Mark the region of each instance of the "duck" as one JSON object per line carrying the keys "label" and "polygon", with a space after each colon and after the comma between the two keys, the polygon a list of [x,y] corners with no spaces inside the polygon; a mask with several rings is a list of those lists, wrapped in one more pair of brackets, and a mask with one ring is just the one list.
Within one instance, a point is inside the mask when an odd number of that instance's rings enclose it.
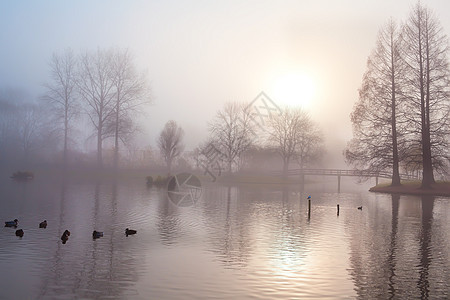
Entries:
{"label": "duck", "polygon": [[15,236],[22,237],[23,237],[24,233],[25,232],[21,229],[17,230],[16,230],[15,234],[17,235]]}
{"label": "duck", "polygon": [[133,229],[126,228],[125,232],[126,236],[135,234],[138,232],[135,230],[131,230]]}
{"label": "duck", "polygon": [[13,221],[5,221],[5,227],[17,227],[18,223],[18,219],[14,219]]}
{"label": "duck", "polygon": [[70,231],[66,230],[65,230],[61,237],[62,243],[65,244],[67,242],[68,238],[70,235]]}
{"label": "duck", "polygon": [[47,226],[47,221],[45,220],[39,224],[39,228],[46,228]]}
{"label": "duck", "polygon": [[361,210],[362,210],[362,206],[360,206],[356,209]]}
{"label": "duck", "polygon": [[93,239],[97,239],[98,238],[103,237],[103,232],[101,232],[94,230],[92,234]]}

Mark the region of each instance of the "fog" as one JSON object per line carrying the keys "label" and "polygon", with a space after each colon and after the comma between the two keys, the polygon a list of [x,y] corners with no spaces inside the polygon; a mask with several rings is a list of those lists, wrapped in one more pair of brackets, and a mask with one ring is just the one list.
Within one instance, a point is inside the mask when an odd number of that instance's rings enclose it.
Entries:
{"label": "fog", "polygon": [[[168,120],[174,120],[183,128],[186,150],[192,150],[207,138],[209,121],[228,102],[251,102],[262,90],[279,106],[297,106],[307,111],[323,132],[326,152],[322,162],[329,168],[345,166],[341,152],[352,135],[349,115],[356,100],[368,57],[374,47],[378,30],[391,16],[400,22],[406,18],[415,0],[387,1],[222,1],[105,1],[68,2],[50,1],[4,1],[0,3],[0,86],[2,98],[12,99],[21,105],[26,102],[38,103],[45,92],[44,84],[50,80],[49,62],[53,53],[60,53],[69,47],[77,55],[81,52],[114,47],[129,50],[134,56],[137,69],[146,72],[151,90],[152,103],[142,107],[143,114],[138,115],[140,130],[133,142],[136,149],[155,148],[157,137]],[[450,2],[432,0],[423,2],[435,12],[446,33],[450,33]],[[77,126],[75,138],[79,152],[95,151],[95,140],[89,139],[93,129],[87,125]],[[280,92],[280,79],[293,74],[307,78],[307,83],[295,83]],[[305,93],[308,87],[313,86],[309,94]]]}

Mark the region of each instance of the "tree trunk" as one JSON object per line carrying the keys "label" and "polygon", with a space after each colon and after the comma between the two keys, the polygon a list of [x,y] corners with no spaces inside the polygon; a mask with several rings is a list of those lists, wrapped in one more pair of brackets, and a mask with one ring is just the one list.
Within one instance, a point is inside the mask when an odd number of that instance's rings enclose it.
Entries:
{"label": "tree trunk", "polygon": [[119,151],[119,104],[120,94],[119,92],[117,97],[118,97],[116,106],[115,123],[115,138],[114,157],[114,169],[116,170],[118,169]]}
{"label": "tree trunk", "polygon": [[394,42],[393,37],[391,32],[391,98],[391,115],[392,113],[391,119],[392,135],[393,157],[393,165],[392,163],[393,170],[392,181],[391,185],[396,186],[401,185],[399,171],[399,167],[398,144],[397,138],[396,117],[396,91],[395,78],[394,47]]}
{"label": "tree trunk", "polygon": [[[421,126],[422,148],[422,161],[423,169],[422,188],[431,188],[431,184],[434,183],[434,179],[433,172],[431,156],[431,147],[429,121],[429,86],[430,82],[429,71],[429,53],[428,44],[425,40],[426,46],[426,50],[427,54],[426,61],[426,83],[424,77],[424,61],[422,51],[422,35],[421,27],[419,27],[419,42],[420,84],[421,108]],[[425,83],[427,87],[425,92]]]}
{"label": "tree trunk", "polygon": [[283,160],[283,178],[287,178],[288,174],[289,163],[289,159],[285,158]]}
{"label": "tree trunk", "polygon": [[65,109],[64,126],[64,140],[63,159],[63,168],[65,169],[67,166],[67,160],[68,142],[67,143],[68,135],[68,112],[67,99],[66,101]]}
{"label": "tree trunk", "polygon": [[102,160],[102,124],[100,120],[99,119],[99,124],[97,132],[97,167],[101,170],[103,165]]}
{"label": "tree trunk", "polygon": [[429,45],[428,28],[426,28],[426,33],[427,33],[425,42],[426,48],[426,89],[424,109],[424,116],[422,119],[422,127],[423,167],[423,171],[422,188],[431,188],[431,184],[435,183],[433,172],[431,149],[430,122],[430,74]]}

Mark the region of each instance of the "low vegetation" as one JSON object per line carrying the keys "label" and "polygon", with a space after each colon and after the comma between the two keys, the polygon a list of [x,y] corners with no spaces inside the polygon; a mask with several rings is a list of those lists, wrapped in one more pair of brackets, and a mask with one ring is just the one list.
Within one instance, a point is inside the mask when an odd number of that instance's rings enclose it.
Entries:
{"label": "low vegetation", "polygon": [[34,177],[34,173],[30,171],[18,171],[14,173],[13,173],[11,177],[12,179],[21,180],[26,180],[33,179]]}
{"label": "low vegetation", "polygon": [[152,176],[147,176],[146,178],[146,182],[147,186],[151,187],[152,186],[161,187],[166,186],[168,181],[170,178],[170,176],[162,176],[158,175],[154,180]]}

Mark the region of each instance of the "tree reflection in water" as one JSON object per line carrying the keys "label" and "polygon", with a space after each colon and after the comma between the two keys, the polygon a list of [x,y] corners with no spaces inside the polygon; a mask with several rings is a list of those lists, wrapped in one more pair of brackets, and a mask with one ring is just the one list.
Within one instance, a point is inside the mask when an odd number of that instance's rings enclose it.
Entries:
{"label": "tree reflection in water", "polygon": [[[387,214],[378,212],[380,206],[369,208],[369,223],[359,229],[352,227],[351,240],[351,255],[350,262],[352,267],[350,271],[355,284],[358,297],[363,299],[372,298],[387,298],[391,299],[404,298],[444,298],[449,294],[444,292],[448,283],[448,276],[445,270],[433,272],[434,293],[430,294],[430,273],[433,266],[433,259],[440,256],[433,245],[434,235],[440,232],[435,230],[433,224],[433,212],[435,200],[434,196],[411,197],[391,195],[391,220],[384,219]],[[354,217],[350,217],[348,222],[355,222]],[[401,205],[405,206],[400,209]],[[443,249],[444,252],[449,250]]]}
{"label": "tree reflection in water", "polygon": [[[86,199],[74,199],[72,194],[67,200],[67,179],[63,178],[59,195],[60,205],[58,231],[63,232],[66,228],[72,232],[68,242],[64,245],[59,241],[52,259],[53,264],[47,269],[47,273],[41,274],[42,282],[40,290],[40,297],[48,297],[53,298],[59,295],[76,298],[89,298],[106,297],[121,298],[128,293],[133,294],[131,287],[138,279],[137,275],[141,261],[127,243],[118,219],[117,210],[118,185],[117,181],[109,182],[96,182],[92,185],[93,189],[92,193],[75,192],[79,196],[84,195]],[[93,228],[105,230],[105,237],[95,240],[91,238]],[[76,220],[84,220],[82,224]],[[72,183],[71,188],[75,188]],[[52,224],[48,224],[50,229]]]}
{"label": "tree reflection in water", "polygon": [[419,246],[420,252],[419,256],[420,264],[420,274],[419,279],[417,284],[420,290],[421,298],[424,299],[428,299],[430,286],[429,281],[429,268],[432,260],[431,255],[431,249],[432,245],[431,241],[432,235],[433,210],[434,204],[434,196],[422,196],[421,203],[422,211],[422,215],[420,235],[419,239],[420,247]]}

